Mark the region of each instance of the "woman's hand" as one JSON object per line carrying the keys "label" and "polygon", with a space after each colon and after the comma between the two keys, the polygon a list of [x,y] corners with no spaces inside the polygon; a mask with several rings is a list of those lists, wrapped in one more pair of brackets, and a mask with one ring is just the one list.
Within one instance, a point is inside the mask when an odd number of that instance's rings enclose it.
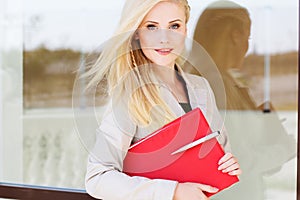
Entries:
{"label": "woman's hand", "polygon": [[194,183],[186,182],[188,183],[179,183],[176,188],[173,200],[187,200],[185,199],[192,200],[209,200],[203,192],[203,191],[211,193],[215,193],[219,190],[218,189],[211,186],[202,184]]}
{"label": "woman's hand", "polygon": [[236,158],[230,153],[227,153],[219,160],[218,165],[219,165],[218,170],[220,170],[224,173],[228,173],[230,175],[240,175],[242,172]]}

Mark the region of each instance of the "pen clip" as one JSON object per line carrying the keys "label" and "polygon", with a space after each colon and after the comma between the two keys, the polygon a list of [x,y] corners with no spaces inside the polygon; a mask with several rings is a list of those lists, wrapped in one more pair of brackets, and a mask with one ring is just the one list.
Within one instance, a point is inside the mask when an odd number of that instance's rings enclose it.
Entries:
{"label": "pen clip", "polygon": [[170,154],[172,155],[176,155],[174,154],[180,153],[189,149],[196,146],[213,138],[217,137],[220,133],[219,131],[214,131],[216,132],[213,132],[195,141],[185,145],[181,147],[175,151]]}

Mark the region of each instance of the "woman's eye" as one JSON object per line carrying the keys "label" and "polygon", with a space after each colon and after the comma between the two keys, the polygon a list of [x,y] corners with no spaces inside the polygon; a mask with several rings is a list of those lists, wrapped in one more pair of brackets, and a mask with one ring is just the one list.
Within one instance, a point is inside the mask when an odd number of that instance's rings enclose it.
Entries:
{"label": "woman's eye", "polygon": [[147,29],[150,30],[156,30],[158,28],[154,25],[150,24],[151,25],[147,25]]}
{"label": "woman's eye", "polygon": [[170,26],[170,29],[177,29],[181,26],[178,24],[174,24]]}

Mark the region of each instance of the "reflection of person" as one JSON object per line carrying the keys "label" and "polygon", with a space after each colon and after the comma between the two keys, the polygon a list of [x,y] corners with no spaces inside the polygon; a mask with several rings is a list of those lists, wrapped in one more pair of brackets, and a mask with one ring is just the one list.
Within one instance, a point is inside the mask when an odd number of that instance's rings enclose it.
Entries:
{"label": "reflection of person", "polygon": [[[226,108],[229,109],[254,109],[256,106],[249,95],[244,83],[244,82],[234,78],[231,73],[233,69],[236,71],[242,67],[244,57],[248,49],[248,39],[250,35],[250,31],[251,21],[247,10],[232,2],[228,1],[219,1],[212,4],[206,9],[202,13],[197,23],[194,34],[194,40],[201,44],[212,58],[219,70],[223,79],[224,85],[226,92],[227,103]],[[198,73],[195,71],[191,71],[191,73]]]}
{"label": "reflection of person", "polygon": [[[264,191],[263,176],[267,174],[271,174],[279,170],[283,164],[295,156],[295,140],[287,134],[275,112],[263,114],[255,104],[248,92],[248,88],[242,76],[234,76],[242,66],[244,57],[248,49],[248,40],[250,33],[251,21],[247,9],[231,1],[221,0],[210,4],[203,12],[199,18],[194,33],[194,38],[198,43],[204,47],[217,66],[223,79],[226,95],[226,105],[219,107],[219,109],[227,109],[225,124],[227,128],[233,153],[239,157],[239,162],[244,173],[240,177],[240,182],[229,189],[213,197],[221,200],[231,199],[245,199],[259,200],[264,199]],[[213,89],[218,88],[213,79],[207,78]],[[186,70],[192,73],[198,74],[197,71],[187,67]],[[208,69],[206,73],[210,74]]]}
{"label": "reflection of person", "polygon": [[[185,38],[187,30],[186,26],[189,16],[189,7],[186,0],[127,0],[123,12],[116,38],[108,42],[96,64],[86,73],[92,77],[89,86],[95,86],[103,77],[107,79],[108,85],[108,92],[111,98],[108,109],[103,118],[97,133],[97,140],[94,148],[89,157],[86,178],[86,188],[88,193],[96,198],[109,199],[158,199],[172,199],[176,200],[187,199],[208,199],[202,191],[217,192],[215,187],[197,183],[179,183],[175,181],[157,179],[153,180],[142,177],[130,177],[121,171],[123,160],[131,143],[149,134],[160,126],[162,122],[168,122],[196,107],[200,107],[213,129],[222,127],[217,124],[222,124],[209,84],[204,78],[182,73],[179,53],[183,52]],[[229,145],[226,134],[225,129],[222,129],[219,141],[227,153],[219,160],[219,169],[230,175],[240,175],[241,171],[235,157],[229,151]],[[127,96],[129,100],[125,102]]]}

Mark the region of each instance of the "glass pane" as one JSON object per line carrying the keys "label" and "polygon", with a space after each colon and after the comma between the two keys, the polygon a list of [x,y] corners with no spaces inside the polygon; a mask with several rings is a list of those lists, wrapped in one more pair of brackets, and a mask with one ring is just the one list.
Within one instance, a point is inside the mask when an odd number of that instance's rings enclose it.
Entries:
{"label": "glass pane", "polygon": [[[84,178],[86,169],[87,151],[77,130],[83,131],[76,126],[76,119],[85,124],[84,131],[89,137],[94,136],[97,125],[89,123],[93,118],[93,113],[88,110],[88,100],[83,96],[76,96],[72,99],[73,88],[78,69],[82,70],[85,65],[84,57],[98,47],[111,34],[118,19],[122,5],[121,1],[104,6],[97,1],[84,2],[79,1],[65,2],[58,7],[54,1],[42,2],[30,0],[24,4],[24,32],[23,95],[23,107],[24,111],[23,122],[23,151],[23,181],[28,184],[76,188],[84,188]],[[75,112],[72,108],[72,100],[80,103],[80,109]],[[105,18],[113,18],[108,22]],[[85,83],[80,83],[83,89]]]}
{"label": "glass pane", "polygon": [[[48,186],[84,189],[84,181],[88,151],[95,138],[95,132],[105,108],[101,98],[95,100],[93,96],[83,96],[87,82],[77,80],[76,76],[85,71],[85,67],[89,62],[88,58],[98,54],[103,43],[111,37],[119,19],[124,0],[109,1],[104,4],[97,0],[81,1],[47,1],[27,0],[22,4],[21,0],[0,0],[0,181]],[[239,183],[211,199],[244,199],[248,196],[254,199],[296,199],[296,156],[298,93],[298,1],[294,0],[279,1],[275,0],[265,1],[253,0],[249,1],[237,0],[233,3],[224,2],[189,0],[191,8],[191,15],[188,27],[188,35],[187,50],[190,54],[189,61],[203,53],[213,61],[213,68],[203,60],[183,67],[185,71],[204,76],[209,82],[215,93],[217,104],[223,115],[233,154],[237,156],[243,170]],[[198,47],[206,51],[197,52],[194,41],[199,42]],[[217,73],[218,80],[214,79]]]}
{"label": "glass pane", "polygon": [[9,180],[15,182],[21,182],[23,173],[23,164],[22,155],[23,151],[22,144],[23,137],[22,132],[22,73],[22,13],[21,1],[18,0],[14,1],[9,1],[1,0],[0,3],[0,106],[0,180]]}
{"label": "glass pane", "polygon": [[[227,190],[216,195],[211,199],[280,199],[284,198],[296,199],[296,158],[297,122],[298,66],[298,32],[297,28],[298,20],[298,1],[277,2],[273,1],[263,2],[255,1],[247,2],[239,1],[231,2],[222,1],[214,2],[210,1],[205,9],[200,12],[195,26],[193,38],[203,46],[214,61],[222,77],[226,96],[226,103],[216,101],[225,116],[225,124],[229,137],[233,154],[238,157],[243,173],[240,177],[240,182]],[[221,84],[215,83],[215,76],[211,76],[212,70],[206,69],[204,75],[210,83],[216,94]],[[187,67],[190,72],[200,75],[202,70],[197,71]]]}

